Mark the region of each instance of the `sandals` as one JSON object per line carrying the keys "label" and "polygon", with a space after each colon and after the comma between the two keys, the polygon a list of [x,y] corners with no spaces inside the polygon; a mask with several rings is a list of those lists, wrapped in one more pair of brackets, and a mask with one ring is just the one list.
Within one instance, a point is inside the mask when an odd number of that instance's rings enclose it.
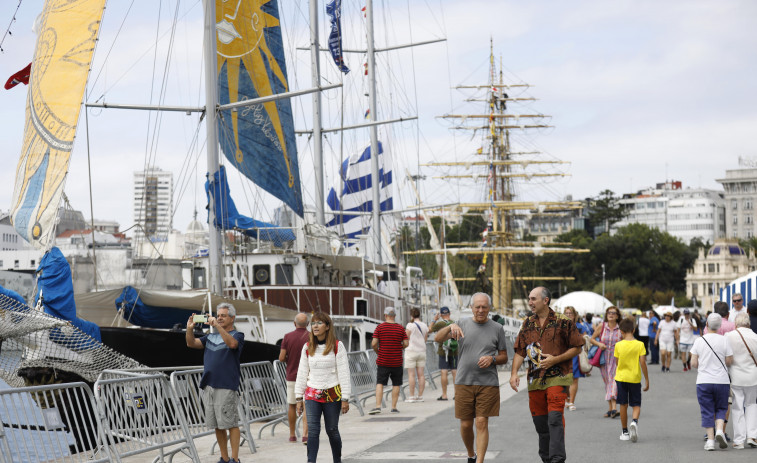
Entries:
{"label": "sandals", "polygon": [[607,411],[603,416],[603,417],[608,418],[612,418],[614,410],[610,411]]}
{"label": "sandals", "polygon": [[440,396],[440,397],[437,398],[438,401],[447,401],[448,399],[449,398],[445,398]]}
{"label": "sandals", "polygon": [[574,404],[570,404],[568,408],[571,411],[575,411],[577,409],[575,405]]}
{"label": "sandals", "polygon": [[618,415],[619,417],[619,412],[616,410],[612,410],[611,413],[611,418],[613,418],[613,419],[617,417]]}

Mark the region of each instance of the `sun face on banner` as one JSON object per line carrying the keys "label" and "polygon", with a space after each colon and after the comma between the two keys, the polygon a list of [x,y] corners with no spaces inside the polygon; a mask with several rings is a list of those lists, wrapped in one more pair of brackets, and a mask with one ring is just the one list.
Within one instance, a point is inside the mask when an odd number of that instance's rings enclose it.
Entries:
{"label": "sun face on banner", "polygon": [[[244,66],[255,92],[259,97],[271,95],[275,93],[267,72],[252,72],[268,68],[286,90],[287,82],[285,74],[279,65],[266,39],[265,28],[280,26],[279,19],[263,10],[263,6],[272,0],[217,0],[216,23],[217,33],[218,67],[219,73],[225,63],[227,70],[227,82],[230,102],[239,101],[240,89],[247,82],[240,82],[240,66]],[[262,104],[270,120],[276,139],[272,140],[280,150],[287,168],[289,188],[293,186],[295,181],[284,137],[282,122],[275,101]],[[236,155],[237,161],[241,163],[243,154],[239,144],[238,111],[233,111],[232,118],[235,141],[237,146]]]}

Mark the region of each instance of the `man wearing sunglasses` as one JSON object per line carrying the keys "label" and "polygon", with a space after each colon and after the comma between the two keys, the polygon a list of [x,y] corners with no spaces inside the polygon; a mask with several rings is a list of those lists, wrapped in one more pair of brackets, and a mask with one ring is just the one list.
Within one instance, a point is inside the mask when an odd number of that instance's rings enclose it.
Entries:
{"label": "man wearing sunglasses", "polygon": [[744,305],[744,301],[743,297],[741,293],[735,293],[732,297],[733,307],[730,312],[728,319],[734,321],[736,316],[743,313],[748,313]]}

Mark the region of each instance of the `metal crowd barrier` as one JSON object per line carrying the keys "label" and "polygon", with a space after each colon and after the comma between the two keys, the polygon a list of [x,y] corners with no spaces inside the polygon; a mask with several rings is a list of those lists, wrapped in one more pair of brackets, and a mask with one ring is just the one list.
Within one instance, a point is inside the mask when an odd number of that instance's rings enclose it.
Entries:
{"label": "metal crowd barrier", "polygon": [[[281,362],[278,360],[274,360],[273,365],[276,380],[284,392],[285,399],[287,392],[286,367],[286,362]],[[306,414],[304,414],[297,417],[295,427],[295,435],[298,439],[303,436],[300,430],[301,423]],[[274,430],[277,423],[272,426],[272,436],[274,431]],[[287,402],[287,408],[289,405]]]}
{"label": "metal crowd barrier", "polygon": [[[170,375],[170,383],[175,395],[185,414],[190,434],[193,439],[213,434],[216,430],[206,427],[206,419],[204,391],[199,387],[203,372],[203,368],[196,368],[191,370],[175,371]],[[246,442],[251,453],[256,453],[256,447],[249,426],[244,418],[244,407],[241,399],[239,409],[240,421],[239,425],[241,438]],[[211,447],[211,454],[215,448],[216,444]]]}
{"label": "metal crowd barrier", "polygon": [[268,361],[247,363],[241,365],[241,378],[240,389],[245,407],[247,425],[254,422],[269,421],[259,429],[258,438],[260,438],[265,427],[271,426],[271,435],[274,434],[275,425],[287,419],[288,404],[286,400],[286,388],[282,389],[275,379],[273,365]]}
{"label": "metal crowd barrier", "polygon": [[84,382],[71,383],[0,390],[0,419],[2,423],[0,430],[0,463],[35,462],[54,460],[64,462],[111,462],[110,448],[105,444],[106,440],[96,411],[97,407],[91,390]]}
{"label": "metal crowd barrier", "polygon": [[162,461],[167,450],[171,458],[175,453],[183,452],[195,461],[200,461],[189,429],[183,409],[163,373],[115,379],[100,379],[95,384],[95,398],[105,434],[111,445],[111,450],[118,462],[122,458],[157,450]]}
{"label": "metal crowd barrier", "polygon": [[372,365],[369,361],[368,351],[360,351],[356,352],[348,352],[347,355],[350,372],[351,388],[351,394],[350,403],[355,404],[362,417],[365,414],[363,408],[365,401],[372,397],[375,397],[376,383],[376,376],[375,361]]}
{"label": "metal crowd barrier", "polygon": [[[438,356],[433,342],[426,342],[426,355],[424,367],[424,376],[426,379],[426,384],[435,390],[438,388],[432,375],[432,366],[438,373]],[[409,370],[404,367],[403,380],[403,387],[402,385],[403,392],[409,385]]]}
{"label": "metal crowd barrier", "polygon": [[[377,375],[377,353],[372,349],[368,349],[370,350],[365,351],[368,356],[368,361],[373,371],[374,381],[374,395]],[[382,407],[386,409],[386,403],[392,391],[392,387],[388,386],[384,388],[384,391],[382,403]],[[399,400],[403,401],[407,398],[403,387],[400,387],[400,395]],[[403,368],[403,386],[407,383],[407,370]],[[391,379],[388,383],[391,384]]]}

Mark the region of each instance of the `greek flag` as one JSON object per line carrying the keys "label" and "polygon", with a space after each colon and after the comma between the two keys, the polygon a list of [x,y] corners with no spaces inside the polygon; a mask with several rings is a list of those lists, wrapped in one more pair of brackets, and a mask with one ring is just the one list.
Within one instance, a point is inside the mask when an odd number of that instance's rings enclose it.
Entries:
{"label": "greek flag", "polygon": [[[327,204],[332,211],[339,212],[373,212],[372,200],[373,196],[371,170],[371,149],[369,145],[361,154],[355,154],[343,162],[340,171],[342,188],[339,194],[334,187],[330,189],[327,199]],[[325,225],[335,230],[341,237],[354,238],[360,234],[366,234],[370,229],[371,215],[334,214],[334,218]],[[391,157],[383,151],[382,143],[378,142],[380,203],[380,211],[389,211],[393,209],[392,191],[392,168]]]}

